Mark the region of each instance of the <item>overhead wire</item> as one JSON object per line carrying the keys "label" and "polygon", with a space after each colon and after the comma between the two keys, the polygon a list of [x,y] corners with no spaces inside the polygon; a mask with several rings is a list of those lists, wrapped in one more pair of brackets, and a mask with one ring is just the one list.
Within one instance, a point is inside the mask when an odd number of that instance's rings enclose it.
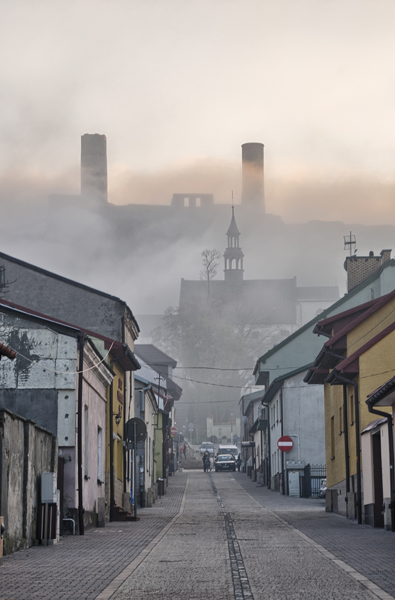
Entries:
{"label": "overhead wire", "polygon": [[38,367],[46,371],[52,372],[56,374],[60,374],[75,375],[88,372],[96,368],[105,361],[110,353],[113,346],[115,342],[113,341],[110,348],[104,357],[99,361],[90,367],[86,369],[82,370],[68,371],[61,371],[56,369],[52,369],[46,366],[40,365],[38,360],[31,359],[25,356],[21,353],[10,346],[7,346],[12,350],[19,356],[33,365]]}

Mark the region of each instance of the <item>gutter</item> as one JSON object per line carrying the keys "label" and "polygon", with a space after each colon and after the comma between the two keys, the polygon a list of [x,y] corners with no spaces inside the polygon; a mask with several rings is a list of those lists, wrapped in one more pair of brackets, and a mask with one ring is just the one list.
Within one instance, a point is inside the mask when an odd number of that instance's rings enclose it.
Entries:
{"label": "gutter", "polygon": [[345,383],[343,386],[343,432],[345,437],[344,441],[345,449],[345,457],[346,479],[346,491],[347,495],[350,491],[349,472],[349,455],[348,422],[348,418],[347,395],[347,387]]}
{"label": "gutter", "polygon": [[[288,482],[286,479],[286,473],[284,463],[284,452],[281,452],[282,473],[283,479],[283,495],[288,495]],[[281,385],[280,394],[280,399],[281,421],[281,438],[284,434],[284,423],[283,400],[283,388]]]}
{"label": "gutter", "polygon": [[380,411],[374,408],[367,402],[368,409],[370,413],[387,418],[388,429],[389,445],[390,476],[391,500],[389,507],[391,512],[391,531],[395,533],[395,493],[394,470],[394,450],[393,427],[393,418],[391,414]]}
{"label": "gutter", "polygon": [[[110,388],[109,413],[110,418],[109,418],[110,458],[110,522],[114,521],[113,520],[113,508],[115,505],[114,476],[114,460],[113,417],[114,416],[113,409],[113,381],[111,381]],[[127,350],[124,354],[118,357],[111,359],[110,365],[128,356]],[[123,460],[124,474],[126,470],[125,467],[125,457],[124,455]],[[125,372],[124,374],[124,393],[125,391]],[[125,393],[124,395],[124,407],[126,402]],[[123,343],[123,345],[127,347],[127,345]]]}
{"label": "gutter", "polygon": [[358,384],[351,380],[339,375],[334,376],[337,380],[346,384],[351,384],[354,388],[355,422],[356,430],[355,428],[356,444],[356,457],[357,479],[357,514],[358,524],[362,524],[362,514],[361,491],[361,470],[360,457],[361,453],[360,446],[360,435],[359,431],[360,427],[359,410],[359,403]]}
{"label": "gutter", "polygon": [[262,401],[262,406],[265,406],[267,409],[268,418],[267,419],[267,431],[268,459],[268,465],[267,484],[267,488],[271,490],[271,450],[270,429],[270,402],[269,404]]}
{"label": "gutter", "polygon": [[82,461],[82,418],[83,400],[82,396],[83,390],[83,364],[84,354],[85,336],[81,331],[78,335],[79,358],[78,389],[77,426],[78,430],[77,435],[77,444],[78,448],[77,452],[78,460],[78,507],[79,531],[80,535],[84,535],[84,513],[85,511],[83,507],[83,484]]}

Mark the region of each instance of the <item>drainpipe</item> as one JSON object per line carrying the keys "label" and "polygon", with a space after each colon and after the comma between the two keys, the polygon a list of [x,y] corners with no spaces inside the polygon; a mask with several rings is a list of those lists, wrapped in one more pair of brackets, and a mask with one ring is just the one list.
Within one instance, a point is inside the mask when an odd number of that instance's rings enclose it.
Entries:
{"label": "drainpipe", "polygon": [[78,469],[78,513],[79,531],[80,535],[84,535],[84,518],[83,497],[83,481],[82,452],[82,424],[83,402],[82,394],[83,392],[83,365],[84,353],[85,337],[83,333],[79,333],[78,336],[79,360],[78,387],[77,424],[77,447]]}
{"label": "drainpipe", "polygon": [[[283,477],[283,495],[288,495],[288,484],[285,471],[284,470],[284,452],[281,452],[282,473]],[[281,422],[281,438],[284,434],[283,427],[284,427],[283,412],[283,389],[281,386],[280,393],[280,400]]]}
{"label": "drainpipe", "polygon": [[391,414],[383,412],[373,408],[369,403],[367,403],[369,412],[376,415],[387,418],[388,429],[389,445],[390,476],[391,502],[389,507],[391,511],[391,531],[395,533],[395,493],[394,470],[394,451],[393,428],[393,418]]}
{"label": "drainpipe", "polygon": [[[127,462],[127,449],[126,445],[123,445],[123,479],[123,492],[126,493],[126,474],[127,466],[126,468]],[[126,373],[124,372],[123,382],[124,400],[124,406],[123,411],[124,409],[123,430],[124,428],[123,435],[123,444],[124,444],[126,437],[125,409],[126,407]],[[121,332],[121,338],[123,346],[124,346],[126,342],[125,331],[125,312],[121,318],[122,331]],[[129,393],[131,393],[131,389],[130,387]]]}
{"label": "drainpipe", "polygon": [[355,429],[356,441],[356,456],[357,478],[357,504],[358,520],[358,524],[362,524],[362,515],[361,492],[361,476],[360,453],[360,436],[359,431],[360,427],[359,408],[359,403],[358,384],[351,380],[337,374],[336,378],[337,380],[347,384],[353,385],[354,389],[355,421],[356,431]]}
{"label": "drainpipe", "polygon": [[[126,377],[126,373],[124,370],[123,384],[124,400],[123,413],[124,417],[123,422],[123,461],[123,471],[124,475],[123,480],[123,492],[126,493],[127,489],[126,483],[127,473],[127,449],[125,445],[126,435],[126,422],[125,417],[126,417],[125,413],[126,409],[126,384],[127,380]],[[129,394],[130,392],[132,390],[129,390]],[[130,415],[127,416],[130,418]]]}
{"label": "drainpipe", "polygon": [[110,459],[110,522],[114,521],[113,520],[113,506],[115,505],[114,494],[114,451],[113,428],[113,381],[111,381],[110,388],[109,414],[109,431],[110,445],[109,449]]}
{"label": "drainpipe", "polygon": [[347,387],[345,383],[343,386],[343,427],[344,431],[343,431],[345,438],[344,437],[345,451],[345,457],[346,479],[346,491],[347,495],[350,491],[349,472],[349,455],[348,424],[348,420],[347,397]]}
{"label": "drainpipe", "polygon": [[271,490],[271,456],[270,435],[270,406],[268,403],[262,402],[262,406],[266,407],[267,411],[267,433],[268,455],[268,465],[267,484],[267,488]]}
{"label": "drainpipe", "polygon": [[[113,520],[113,508],[115,505],[114,478],[114,441],[113,436],[114,432],[113,427],[113,415],[114,417],[113,409],[113,381],[111,381],[110,388],[109,414],[110,416],[109,424],[110,450],[110,522],[114,521]],[[126,351],[124,354],[116,358],[113,358],[110,362],[110,366],[114,363],[129,355]],[[126,348],[126,343],[122,345]],[[124,398],[124,404],[125,402],[125,396]]]}
{"label": "drainpipe", "polygon": [[[144,468],[144,473],[142,485],[141,487],[139,474],[135,472],[136,476],[133,481],[135,485],[135,483],[139,483],[140,487],[140,507],[143,507],[144,502],[143,501],[145,489],[145,474],[146,472],[147,460],[145,442],[144,443],[143,456],[139,456]],[[151,389],[151,385],[146,386],[148,387],[141,388],[138,390],[140,393],[140,408],[139,413],[140,419],[144,412],[144,422],[145,420],[145,392]],[[136,499],[136,494],[137,486],[134,485],[135,491],[134,496]],[[150,452],[150,448],[148,448],[148,453]]]}

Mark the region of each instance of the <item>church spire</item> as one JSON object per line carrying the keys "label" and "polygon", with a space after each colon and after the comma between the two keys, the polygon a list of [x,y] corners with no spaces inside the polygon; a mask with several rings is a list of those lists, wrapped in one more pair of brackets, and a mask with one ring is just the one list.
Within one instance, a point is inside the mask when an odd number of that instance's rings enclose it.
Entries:
{"label": "church spire", "polygon": [[228,246],[224,253],[224,265],[225,281],[231,284],[237,284],[243,282],[243,261],[244,255],[240,247],[239,242],[240,231],[237,226],[234,214],[233,191],[232,192],[232,215],[230,225],[227,232]]}

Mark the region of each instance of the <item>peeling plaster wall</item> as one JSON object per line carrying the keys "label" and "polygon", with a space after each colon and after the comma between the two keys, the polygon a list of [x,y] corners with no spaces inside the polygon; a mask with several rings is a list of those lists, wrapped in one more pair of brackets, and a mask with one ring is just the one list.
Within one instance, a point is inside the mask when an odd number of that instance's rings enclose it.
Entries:
{"label": "peeling plaster wall", "polygon": [[7,410],[0,410],[0,512],[5,519],[4,553],[8,554],[17,550],[30,547],[37,537],[37,507],[40,501],[41,473],[46,472],[57,472],[57,446],[56,439],[51,433],[20,417]]}
{"label": "peeling plaster wall", "polygon": [[[51,331],[45,327],[21,318],[16,318],[5,313],[0,315],[0,332],[1,340],[17,352],[17,358],[13,361],[6,359],[0,360],[0,408],[6,408],[34,422],[57,435],[58,431],[58,420],[62,422],[60,444],[73,446],[75,442],[75,421],[71,416],[68,422],[63,413],[75,416],[75,402],[77,342],[75,338]],[[62,413],[58,415],[58,403]]]}

